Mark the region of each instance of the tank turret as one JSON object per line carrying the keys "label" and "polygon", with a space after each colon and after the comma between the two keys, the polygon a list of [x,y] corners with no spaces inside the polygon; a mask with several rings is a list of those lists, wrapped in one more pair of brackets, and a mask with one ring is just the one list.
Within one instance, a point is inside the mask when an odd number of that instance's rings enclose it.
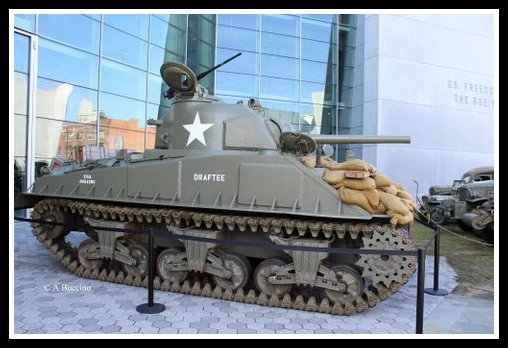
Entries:
{"label": "tank turret", "polygon": [[[117,282],[143,281],[147,273],[147,254],[144,237],[122,232],[110,233],[100,229],[106,227],[129,228],[152,227],[161,231],[155,240],[158,252],[156,271],[164,289],[186,292],[190,285],[194,293],[209,296],[211,292],[225,299],[309,309],[317,303],[327,312],[350,314],[374,305],[396,291],[409,279],[415,268],[415,260],[411,257],[364,255],[363,249],[384,249],[413,250],[415,246],[406,228],[412,220],[412,197],[369,164],[359,160],[338,163],[323,154],[320,147],[325,144],[390,143],[409,143],[409,137],[329,135],[311,135],[295,132],[281,121],[268,117],[259,102],[253,99],[246,104],[225,104],[199,84],[199,79],[222,65],[197,75],[185,65],[175,62],[162,64],[161,75],[169,88],[166,96],[173,101],[168,113],[159,119],[148,120],[148,124],[156,127],[155,147],[135,156],[111,158],[66,166],[38,178],[29,192],[23,193],[16,198],[16,207],[35,207],[31,217],[65,223],[85,224],[90,238],[79,245],[76,253],[69,248],[67,236],[71,231],[63,225],[33,224],[35,237],[78,275],[86,274],[92,278],[104,274]],[[332,253],[274,249],[271,244],[318,247],[345,247],[358,249],[358,254],[340,255]],[[267,248],[242,246],[171,238],[171,234],[264,243]]]}

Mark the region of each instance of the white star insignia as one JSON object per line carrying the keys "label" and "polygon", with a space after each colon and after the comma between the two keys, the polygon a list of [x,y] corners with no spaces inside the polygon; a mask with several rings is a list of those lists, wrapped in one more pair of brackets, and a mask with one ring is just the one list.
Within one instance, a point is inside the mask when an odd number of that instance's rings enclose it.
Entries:
{"label": "white star insignia", "polygon": [[184,125],[183,126],[189,133],[189,137],[186,146],[188,146],[192,141],[197,140],[203,144],[205,146],[207,145],[206,144],[204,136],[204,132],[208,129],[214,125],[215,124],[202,124],[200,119],[199,112],[197,112],[194,120],[192,124]]}

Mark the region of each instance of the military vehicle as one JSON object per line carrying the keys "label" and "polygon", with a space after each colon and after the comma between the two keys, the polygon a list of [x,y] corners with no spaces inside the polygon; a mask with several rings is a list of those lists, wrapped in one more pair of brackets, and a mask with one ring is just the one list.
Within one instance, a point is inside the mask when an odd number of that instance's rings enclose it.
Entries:
{"label": "military vehicle", "polygon": [[[432,221],[440,225],[453,221],[457,221],[461,222],[463,215],[480,205],[488,199],[487,195],[489,191],[493,190],[494,168],[490,166],[486,166],[472,169],[463,174],[461,180],[455,180],[451,186],[433,186],[429,188],[429,194],[422,197],[422,204],[420,208],[421,212],[425,215],[429,215]],[[474,196],[466,193],[469,189],[474,190]],[[489,184],[476,184],[485,181],[489,181]]]}
{"label": "military vehicle", "polygon": [[488,199],[488,200],[469,212],[464,214],[462,218],[462,221],[464,225],[472,229],[476,233],[483,238],[488,242],[492,243],[494,240],[494,198],[492,193]]}
{"label": "military vehicle", "polygon": [[[154,238],[157,250],[155,288],[165,290],[259,304],[340,314],[359,312],[385,299],[407,282],[415,269],[415,257],[362,254],[365,249],[414,250],[415,246],[407,227],[392,228],[387,214],[372,214],[356,205],[343,203],[335,189],[323,180],[323,168],[310,168],[301,163],[299,156],[315,152],[320,143],[409,143],[409,137],[355,136],[310,136],[292,131],[279,121],[265,117],[265,111],[258,101],[251,99],[248,104],[225,104],[199,84],[197,80],[217,67],[197,76],[186,66],[177,62],[167,62],[161,66],[161,75],[170,89],[165,95],[173,100],[170,111],[162,118],[147,122],[157,128],[155,148],[127,158],[111,158],[64,166],[36,180],[31,190],[16,197],[16,207],[34,207],[31,218],[87,226],[88,239],[75,248],[65,239],[70,229],[64,225],[32,224],[34,236],[71,271],[80,276],[139,286],[147,286],[148,251],[145,245],[146,237],[126,232],[105,232],[103,228],[145,229],[151,227],[158,229]],[[273,243],[284,246],[358,248],[358,254],[340,255],[335,253],[273,249]],[[171,238],[171,235],[263,243],[267,248]]]}

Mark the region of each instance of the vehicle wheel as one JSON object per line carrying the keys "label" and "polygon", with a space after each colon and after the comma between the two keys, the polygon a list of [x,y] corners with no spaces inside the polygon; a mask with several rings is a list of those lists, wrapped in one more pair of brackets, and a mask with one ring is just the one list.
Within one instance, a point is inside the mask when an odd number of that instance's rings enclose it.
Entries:
{"label": "vehicle wheel", "polygon": [[352,302],[363,294],[363,289],[364,285],[363,280],[359,272],[351,266],[347,265],[336,265],[331,269],[335,274],[339,282],[346,286],[346,290],[343,292],[341,292],[329,289],[324,289],[324,292],[328,299],[333,303],[339,302],[341,303]]}
{"label": "vehicle wheel", "polygon": [[169,248],[162,251],[159,255],[156,262],[156,267],[158,275],[164,280],[167,280],[172,283],[174,282],[181,283],[184,281],[188,273],[187,271],[173,271],[169,270],[169,266],[173,261],[177,255],[181,253],[181,251],[175,248]]}
{"label": "vehicle wheel", "polygon": [[88,239],[79,244],[77,254],[77,258],[80,264],[84,266],[88,270],[92,271],[96,269],[100,269],[104,260],[105,259],[90,258],[89,254],[99,249],[99,246],[96,240]]}
{"label": "vehicle wheel", "polygon": [[438,207],[434,208],[430,211],[430,216],[432,221],[439,225],[442,225],[446,223],[447,219],[447,218],[442,209]]}
{"label": "vehicle wheel", "polygon": [[214,274],[213,278],[218,285],[225,289],[229,289],[234,290],[244,287],[249,279],[251,272],[251,266],[249,261],[244,255],[230,253],[226,253],[219,256],[222,262],[225,269],[232,271],[232,275],[230,278],[226,278],[215,275]]}
{"label": "vehicle wheel", "polygon": [[148,265],[148,251],[144,247],[139,244],[132,244],[128,246],[130,252],[130,256],[136,260],[136,264],[131,266],[132,265],[122,264],[124,270],[127,274],[131,274],[134,277],[143,277],[147,273]]}
{"label": "vehicle wheel", "polygon": [[284,267],[288,263],[280,259],[272,258],[274,259],[267,259],[260,263],[257,267],[254,273],[254,281],[256,288],[260,291],[264,292],[269,295],[275,295],[281,297],[292,290],[293,284],[271,284],[268,280],[270,276],[274,276],[280,268]]}

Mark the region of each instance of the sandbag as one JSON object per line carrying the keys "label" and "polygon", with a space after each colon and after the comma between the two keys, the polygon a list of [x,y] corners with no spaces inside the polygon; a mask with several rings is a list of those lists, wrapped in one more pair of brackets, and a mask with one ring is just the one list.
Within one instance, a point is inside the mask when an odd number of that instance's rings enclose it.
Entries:
{"label": "sandbag", "polygon": [[[299,158],[302,163],[306,166],[310,168],[315,168],[316,162],[316,156],[304,156],[306,157],[301,157]],[[326,165],[329,163],[337,163],[330,158],[332,157],[326,156],[322,156],[321,159],[321,165],[325,166]]]}
{"label": "sandbag", "polygon": [[374,179],[377,188],[386,187],[392,185],[391,180],[386,176],[378,171],[371,177]]}
{"label": "sandbag", "polygon": [[409,200],[414,201],[416,201],[415,200],[412,195],[407,192],[407,191],[399,189],[396,194],[398,197]]}
{"label": "sandbag", "polygon": [[339,190],[340,196],[342,201],[346,203],[353,204],[357,205],[369,212],[374,215],[375,211],[371,206],[366,196],[360,191],[349,189],[345,187],[341,187]]}
{"label": "sandbag", "polygon": [[364,190],[360,191],[367,199],[374,212],[375,212],[379,209],[378,207],[380,202],[379,199],[379,192],[375,189],[371,189],[367,190]]}
{"label": "sandbag", "polygon": [[331,185],[335,185],[339,184],[343,182],[345,178],[345,171],[343,170],[333,170],[325,169],[325,172],[323,178],[327,183]]}
{"label": "sandbag", "polygon": [[380,202],[379,203],[376,208],[375,211],[376,214],[385,214],[387,211],[385,206]]}
{"label": "sandbag", "polygon": [[408,192],[407,191],[407,190],[403,185],[393,182],[391,183],[399,190]]}
{"label": "sandbag", "polygon": [[376,187],[375,183],[373,179],[369,177],[361,179],[355,179],[345,178],[343,181],[345,187],[350,189],[357,190],[366,190],[375,189]]}
{"label": "sandbag", "polygon": [[345,162],[336,163],[327,163],[325,166],[330,169],[335,170],[360,170],[367,171],[371,173],[375,173],[376,171],[375,167],[368,163],[362,160],[357,159],[353,159]]}
{"label": "sandbag", "polygon": [[393,185],[388,185],[390,186],[380,187],[379,189],[389,194],[396,196],[398,192],[397,188]]}
{"label": "sandbag", "polygon": [[401,198],[389,194],[383,191],[379,190],[378,190],[380,198],[381,203],[385,206],[388,212],[393,211],[391,212],[397,213],[403,216],[408,215],[406,214],[410,213],[409,209],[404,203]]}
{"label": "sandbag", "polygon": [[395,229],[397,225],[401,225],[402,226],[410,224],[414,219],[413,213],[409,212],[404,215],[392,212],[393,211],[388,211],[388,215],[392,217],[390,221],[391,225]]}
{"label": "sandbag", "polygon": [[402,198],[403,203],[408,207],[411,212],[415,212],[419,210],[418,207],[418,206],[413,200]]}

